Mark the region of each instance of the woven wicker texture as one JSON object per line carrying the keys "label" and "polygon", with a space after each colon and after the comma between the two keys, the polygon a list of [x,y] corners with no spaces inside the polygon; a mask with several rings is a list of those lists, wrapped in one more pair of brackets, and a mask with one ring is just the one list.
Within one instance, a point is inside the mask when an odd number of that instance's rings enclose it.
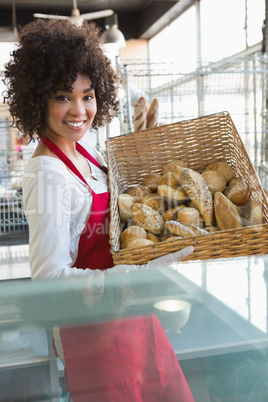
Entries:
{"label": "woven wicker texture", "polygon": [[[108,139],[107,144],[107,155],[111,201],[110,243],[112,256],[115,264],[143,264],[154,258],[179,250],[189,245],[193,245],[196,251],[185,260],[209,259],[261,254],[267,253],[268,247],[268,205],[264,191],[229,113],[223,112],[212,115],[159,127]],[[119,239],[123,228],[120,219],[117,204],[118,195],[124,192],[127,188],[141,183],[144,176],[152,172],[162,173],[162,166],[175,159],[181,159],[188,163],[190,168],[202,173],[209,164],[218,161],[224,161],[231,165],[237,176],[242,177],[251,190],[252,197],[260,201],[263,207],[263,225],[245,227],[238,229],[226,230],[190,238],[173,240],[135,249],[120,249],[120,243]]]}

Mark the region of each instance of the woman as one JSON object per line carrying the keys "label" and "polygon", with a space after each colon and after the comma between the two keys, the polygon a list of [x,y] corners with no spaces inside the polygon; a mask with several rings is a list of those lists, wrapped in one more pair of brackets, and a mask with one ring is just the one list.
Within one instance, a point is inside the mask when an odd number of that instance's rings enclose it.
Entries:
{"label": "woman", "polygon": [[[20,33],[20,44],[5,67],[6,101],[9,105],[16,127],[31,139],[38,138],[38,145],[25,170],[23,186],[23,197],[25,213],[29,224],[29,242],[31,275],[33,279],[49,279],[53,278],[86,277],[88,281],[97,280],[102,288],[105,276],[118,271],[128,272],[141,268],[136,266],[120,266],[114,267],[109,249],[108,231],[109,215],[109,194],[107,184],[107,172],[101,156],[81,141],[89,128],[96,128],[110,121],[118,106],[117,96],[118,80],[107,57],[103,53],[99,44],[99,29],[92,23],[78,27],[67,21],[49,20],[36,20],[23,28]],[[54,339],[57,352],[65,365],[68,384],[73,401],[123,401],[193,401],[192,396],[167,337],[155,316],[110,321],[95,325],[54,330]],[[153,267],[182,259],[193,251],[191,247],[151,262],[147,265]],[[85,297],[87,304],[94,300],[90,297]]]}

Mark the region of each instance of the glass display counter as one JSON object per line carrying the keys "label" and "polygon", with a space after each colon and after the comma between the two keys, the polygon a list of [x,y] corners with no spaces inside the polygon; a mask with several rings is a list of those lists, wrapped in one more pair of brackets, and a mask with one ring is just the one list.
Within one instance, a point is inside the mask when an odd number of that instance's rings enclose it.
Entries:
{"label": "glass display counter", "polygon": [[125,275],[120,273],[106,276],[104,286],[81,279],[38,281],[33,282],[29,279],[20,279],[0,282],[0,401],[65,401],[70,400],[64,376],[64,367],[61,360],[54,355],[52,335],[55,328],[66,326],[74,328],[83,325],[94,325],[117,319],[156,314],[170,341],[196,402],[268,402],[268,338],[267,334],[268,320],[267,312],[268,300],[268,256],[246,258],[226,259],[181,263],[151,271],[139,271]]}

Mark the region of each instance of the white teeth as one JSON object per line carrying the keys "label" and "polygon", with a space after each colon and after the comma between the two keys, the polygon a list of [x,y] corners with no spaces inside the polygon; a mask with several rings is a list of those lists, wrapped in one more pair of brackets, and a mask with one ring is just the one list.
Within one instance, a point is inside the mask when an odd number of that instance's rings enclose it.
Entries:
{"label": "white teeth", "polygon": [[66,124],[73,127],[80,127],[84,124],[83,120],[82,122],[69,122],[65,121]]}

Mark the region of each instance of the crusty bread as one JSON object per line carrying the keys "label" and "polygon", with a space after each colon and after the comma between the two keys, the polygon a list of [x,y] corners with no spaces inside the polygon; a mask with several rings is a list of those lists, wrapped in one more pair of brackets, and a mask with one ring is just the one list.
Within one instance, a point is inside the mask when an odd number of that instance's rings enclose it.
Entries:
{"label": "crusty bread", "polygon": [[159,194],[155,193],[151,194],[149,194],[144,197],[141,201],[141,204],[144,204],[149,206],[156,211],[158,211],[161,215],[167,208],[167,206],[165,202],[160,196]]}
{"label": "crusty bread", "polygon": [[134,203],[131,208],[132,218],[135,220],[138,225],[142,227],[147,231],[154,234],[158,235],[159,234],[163,231],[164,227],[164,220],[159,212],[156,211],[147,205],[139,203]]}
{"label": "crusty bread", "polygon": [[202,226],[202,220],[201,216],[199,212],[196,208],[186,207],[177,212],[177,218],[178,222],[183,223],[181,224],[187,223],[200,227]]}
{"label": "crusty bread", "polygon": [[208,170],[202,173],[202,174],[207,184],[209,189],[213,195],[218,191],[223,192],[226,187],[226,181],[224,177],[219,173],[215,171],[211,170]]}
{"label": "crusty bread", "polygon": [[218,227],[222,230],[230,229],[239,228],[243,226],[241,218],[238,212],[236,207],[224,194],[220,192],[216,192],[214,196],[214,206],[216,222]]}
{"label": "crusty bread", "polygon": [[139,238],[147,239],[147,233],[145,229],[137,225],[135,226],[131,226],[127,228],[121,233],[120,240],[120,246],[122,249],[127,248],[128,244],[132,241]]}
{"label": "crusty bread", "polygon": [[157,192],[158,184],[162,176],[160,175],[162,174],[151,172],[153,173],[149,173],[142,179],[141,184],[142,185],[149,188],[152,192]]}
{"label": "crusty bread", "polygon": [[178,187],[176,190],[173,188],[169,186],[165,185],[160,185],[162,186],[158,186],[158,194],[165,199],[169,206],[169,204],[179,205],[185,203],[189,198],[186,193],[182,187]]}
{"label": "crusty bread", "polygon": [[185,223],[185,224],[175,221],[169,221],[165,223],[165,226],[169,231],[177,236],[186,237],[193,237],[193,236],[206,234],[208,233],[207,231],[193,225]]}
{"label": "crusty bread", "polygon": [[159,237],[158,237],[155,235],[151,233],[148,233],[147,235],[147,239],[150,240],[155,244],[155,243],[159,243],[160,241]]}
{"label": "crusty bread", "polygon": [[128,222],[131,217],[131,211],[130,209],[135,200],[131,195],[125,194],[120,194],[118,197],[118,206],[119,214],[121,221],[125,223]]}
{"label": "crusty bread", "polygon": [[165,221],[175,220],[173,219],[175,219],[178,212],[182,209],[186,207],[184,204],[182,204],[169,209],[162,213],[162,216]]}
{"label": "crusty bread", "polygon": [[135,200],[137,202],[141,202],[141,201],[146,195],[151,194],[151,190],[149,188],[142,185],[139,185],[131,187],[125,191],[125,194],[131,195]]}
{"label": "crusty bread", "polygon": [[140,97],[137,101],[134,106],[134,111],[133,128],[134,132],[135,132],[146,129],[147,109],[146,100],[144,97]]}
{"label": "crusty bread", "polygon": [[229,164],[223,161],[218,161],[220,162],[215,162],[208,165],[206,169],[206,171],[210,170],[215,171],[222,175],[225,179],[227,184],[235,175],[235,173],[232,168]]}
{"label": "crusty bread", "polygon": [[175,189],[180,185],[180,181],[179,174],[175,172],[171,171],[168,172],[162,175],[158,183],[159,187],[161,185],[163,185],[169,186]]}
{"label": "crusty bread", "polygon": [[185,192],[191,200],[200,213],[204,221],[205,225],[211,225],[213,221],[214,217],[213,204],[213,198],[212,194],[207,185],[203,176],[196,171],[188,168],[184,168],[176,166],[177,171],[179,174],[181,183]]}
{"label": "crusty bread", "polygon": [[244,204],[242,217],[244,225],[248,226],[259,225],[263,223],[263,209],[262,204],[260,200],[255,199],[251,198],[245,205]]}
{"label": "crusty bread", "polygon": [[129,249],[133,249],[150,245],[154,245],[154,242],[148,239],[138,238],[140,239],[136,239],[130,242],[127,247]]}
{"label": "crusty bread", "polygon": [[147,129],[156,127],[158,126],[159,108],[159,102],[158,98],[154,98],[153,101],[152,101],[147,113],[146,126]]}
{"label": "crusty bread", "polygon": [[241,181],[235,184],[228,186],[224,192],[224,195],[233,203],[238,206],[240,206],[244,205],[249,201],[251,194],[249,188]]}
{"label": "crusty bread", "polygon": [[176,171],[175,166],[188,167],[187,163],[180,159],[176,159],[172,161],[165,164],[162,169],[162,173],[163,175],[167,173],[168,172],[172,171],[176,173],[177,173],[177,169]]}

